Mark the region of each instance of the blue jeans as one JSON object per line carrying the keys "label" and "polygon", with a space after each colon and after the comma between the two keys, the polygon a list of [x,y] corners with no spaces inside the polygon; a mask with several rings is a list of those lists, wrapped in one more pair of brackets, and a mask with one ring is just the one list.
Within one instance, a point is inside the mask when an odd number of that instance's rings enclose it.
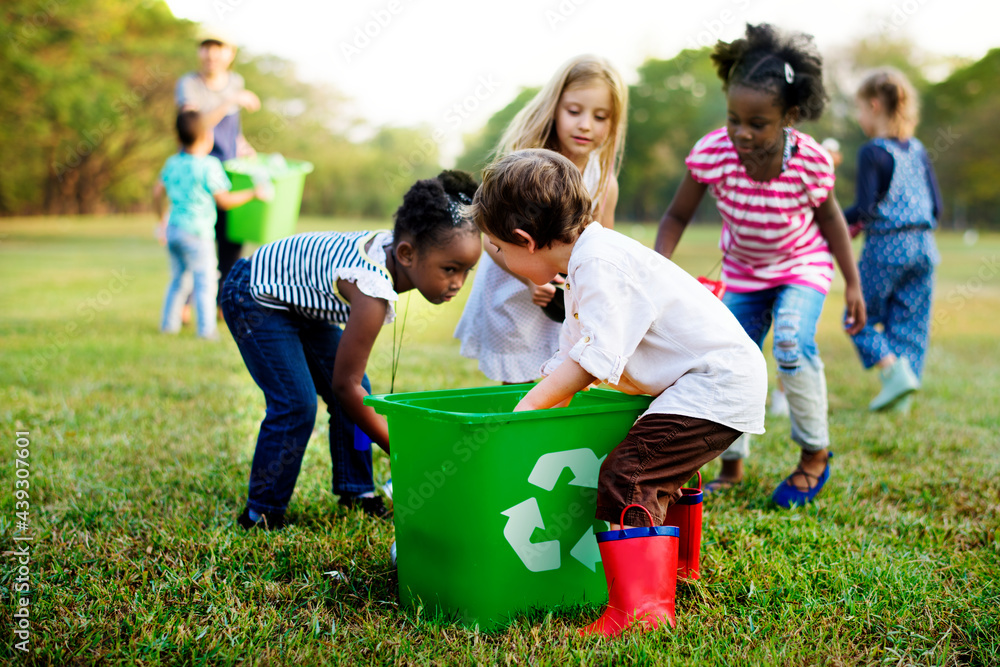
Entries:
{"label": "blue jeans", "polygon": [[[247,506],[257,512],[284,511],[289,504],[300,469],[303,456],[315,424],[318,394],[326,402],[329,418],[329,440],[333,471],[333,492],[338,495],[352,495],[374,491],[371,449],[357,450],[354,446],[355,426],[343,411],[332,391],[333,367],[342,330],[336,324],[304,318],[288,311],[264,307],[255,301],[249,292],[250,260],[240,259],[233,267],[224,285],[221,303],[224,316],[249,372],[265,395],[266,413],[260,428],[250,476]],[[370,392],[370,385],[366,375],[361,385]]]}
{"label": "blue jeans", "polygon": [[[762,347],[769,330],[774,325],[773,355],[788,399],[791,425],[791,437],[805,452],[816,452],[829,446],[827,415],[827,392],[823,365],[815,340],[816,327],[826,296],[814,288],[796,285],[786,285],[759,291],[742,293],[726,292],[723,301],[740,323],[752,340]],[[721,456],[725,460],[744,458],[749,454],[749,435],[744,434]]]}
{"label": "blue jeans", "polygon": [[169,224],[166,231],[167,244],[170,260],[172,277],[167,289],[160,327],[164,333],[176,333],[181,328],[181,311],[187,296],[183,287],[183,276],[189,272],[193,275],[194,289],[193,293],[197,319],[197,334],[201,337],[214,337],[217,331],[215,307],[216,303],[216,278],[217,264],[214,243],[211,238],[198,236]]}

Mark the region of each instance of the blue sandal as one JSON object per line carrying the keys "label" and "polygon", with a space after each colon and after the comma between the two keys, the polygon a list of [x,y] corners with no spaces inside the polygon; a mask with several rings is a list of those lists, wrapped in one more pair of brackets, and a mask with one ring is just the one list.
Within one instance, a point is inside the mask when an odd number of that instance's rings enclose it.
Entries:
{"label": "blue sandal", "polygon": [[[835,456],[831,451],[828,458],[826,466],[820,476],[816,476],[804,471],[800,466],[790,475],[783,480],[774,491],[772,495],[772,501],[780,507],[788,509],[794,506],[803,506],[812,501],[822,489],[829,477],[830,471],[829,459]],[[801,491],[791,482],[792,476],[801,475],[816,481],[808,491]]]}

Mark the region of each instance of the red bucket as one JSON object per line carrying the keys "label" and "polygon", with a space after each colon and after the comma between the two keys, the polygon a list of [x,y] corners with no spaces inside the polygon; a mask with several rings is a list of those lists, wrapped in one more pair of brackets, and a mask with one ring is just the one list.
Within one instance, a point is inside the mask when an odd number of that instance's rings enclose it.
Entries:
{"label": "red bucket", "polygon": [[704,276],[697,277],[698,283],[700,283],[712,292],[717,298],[722,299],[726,291],[727,285],[721,280],[712,280]]}
{"label": "red bucket", "polygon": [[687,579],[700,579],[699,567],[703,514],[703,502],[702,479],[700,470],[697,474],[698,484],[697,488],[681,487],[681,496],[677,502],[669,507],[663,525],[677,526],[679,530],[678,557],[678,576]]}

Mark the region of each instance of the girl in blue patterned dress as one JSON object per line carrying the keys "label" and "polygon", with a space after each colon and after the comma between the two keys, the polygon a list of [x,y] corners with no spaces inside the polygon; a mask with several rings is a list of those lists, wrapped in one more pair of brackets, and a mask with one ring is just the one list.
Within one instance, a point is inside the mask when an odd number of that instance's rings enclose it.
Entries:
{"label": "girl in blue patterned dress", "polygon": [[908,410],[910,394],[920,388],[928,340],[935,265],[940,261],[933,234],[942,205],[935,173],[922,143],[913,136],[918,120],[918,96],[902,72],[884,67],[870,74],[861,84],[856,97],[858,122],[870,141],[863,145],[858,156],[856,203],[844,213],[854,235],[864,231],[866,238],[859,265],[868,316],[867,325],[852,338],[865,368],[879,366],[882,389],[869,405],[870,410]]}

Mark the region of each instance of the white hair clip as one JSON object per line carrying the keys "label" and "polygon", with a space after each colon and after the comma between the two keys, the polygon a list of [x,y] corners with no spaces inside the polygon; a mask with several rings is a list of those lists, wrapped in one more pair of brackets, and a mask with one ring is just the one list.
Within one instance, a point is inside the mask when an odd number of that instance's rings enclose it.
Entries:
{"label": "white hair clip", "polygon": [[785,80],[789,84],[793,84],[794,80],[795,73],[792,67],[789,63],[785,62],[784,67]]}

